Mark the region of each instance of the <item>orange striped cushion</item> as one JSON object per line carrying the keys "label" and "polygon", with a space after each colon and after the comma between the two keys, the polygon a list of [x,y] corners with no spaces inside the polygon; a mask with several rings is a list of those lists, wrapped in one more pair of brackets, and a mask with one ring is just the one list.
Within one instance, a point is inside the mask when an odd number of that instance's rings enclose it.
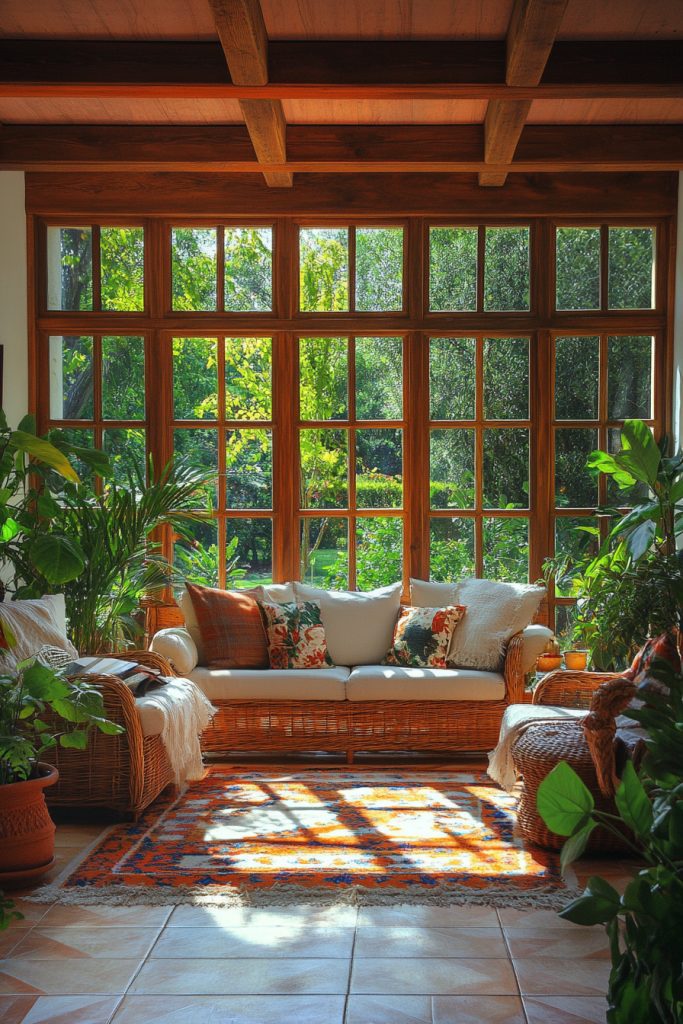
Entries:
{"label": "orange striped cushion", "polygon": [[256,598],[263,598],[263,590],[259,587],[250,590],[228,591],[187,583],[187,588],[196,614],[207,664],[216,668],[269,668],[269,659],[267,641],[260,610]]}

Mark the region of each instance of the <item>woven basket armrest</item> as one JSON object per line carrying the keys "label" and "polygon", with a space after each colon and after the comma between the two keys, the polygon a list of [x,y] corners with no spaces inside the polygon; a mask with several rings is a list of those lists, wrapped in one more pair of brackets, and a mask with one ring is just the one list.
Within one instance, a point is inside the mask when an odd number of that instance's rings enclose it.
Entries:
{"label": "woven basket armrest", "polygon": [[111,654],[103,655],[103,657],[109,657],[136,662],[143,667],[148,667],[160,671],[162,675],[176,676],[177,674],[169,662],[161,655],[155,652],[139,649],[141,650],[128,650]]}
{"label": "woven basket armrest", "polygon": [[522,668],[522,661],[524,646],[523,633],[519,632],[511,637],[506,646],[504,666],[504,674],[506,690],[506,702],[509,704],[525,702],[525,678]]}
{"label": "woven basket armrest", "polygon": [[546,675],[539,683],[534,691],[533,704],[550,705],[577,708],[589,708],[595,691],[603,683],[614,678],[616,673],[582,672],[576,672],[557,670]]}
{"label": "woven basket armrest", "polygon": [[636,684],[629,679],[619,675],[602,683],[594,693],[590,706],[590,711],[583,723],[585,737],[592,756],[600,789],[605,796],[612,797],[616,791],[619,781],[616,770],[615,744],[616,724],[616,717],[624,711],[636,694]]}

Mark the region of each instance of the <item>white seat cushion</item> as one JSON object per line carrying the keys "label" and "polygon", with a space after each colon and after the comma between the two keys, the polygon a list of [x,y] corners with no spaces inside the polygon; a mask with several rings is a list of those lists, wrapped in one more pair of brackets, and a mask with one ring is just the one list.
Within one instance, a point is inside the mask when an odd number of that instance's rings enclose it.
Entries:
{"label": "white seat cushion", "polygon": [[346,698],[345,686],[350,670],[342,666],[325,669],[269,669],[213,669],[198,665],[187,677],[195,682],[210,700],[250,699],[269,700],[281,700],[342,701]]}
{"label": "white seat cushion", "polygon": [[329,654],[336,665],[352,666],[359,664],[382,662],[392,644],[393,632],[399,612],[401,588],[401,583],[367,592],[339,591],[328,591],[296,582],[294,585],[298,600],[313,601],[320,605]]}
{"label": "white seat cushion", "polygon": [[457,701],[461,700],[474,701],[503,700],[505,695],[505,682],[503,676],[496,673],[467,669],[449,669],[364,665],[353,668],[346,685],[347,698],[351,701],[370,701],[374,700],[395,701]]}

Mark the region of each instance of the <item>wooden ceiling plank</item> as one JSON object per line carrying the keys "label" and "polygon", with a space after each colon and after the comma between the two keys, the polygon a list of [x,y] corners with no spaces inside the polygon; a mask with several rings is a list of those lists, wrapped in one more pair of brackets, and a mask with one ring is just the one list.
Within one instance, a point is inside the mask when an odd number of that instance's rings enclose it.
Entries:
{"label": "wooden ceiling plank", "polygon": [[[520,86],[537,86],[541,79],[564,15],[569,0],[515,0],[507,36],[506,63],[506,84]],[[485,120],[485,159],[488,164],[500,164],[511,163],[531,106],[528,100],[490,100]],[[479,185],[485,187],[499,187],[505,184],[506,174],[492,171],[479,174]]]}
{"label": "wooden ceiling plank", "polygon": [[[268,83],[268,40],[260,0],[209,0],[218,33],[232,81],[241,86],[262,86]],[[242,99],[240,105],[256,156],[260,164],[286,165],[286,123],[281,99]],[[286,170],[264,170],[264,178],[270,187],[293,187],[293,174]]]}

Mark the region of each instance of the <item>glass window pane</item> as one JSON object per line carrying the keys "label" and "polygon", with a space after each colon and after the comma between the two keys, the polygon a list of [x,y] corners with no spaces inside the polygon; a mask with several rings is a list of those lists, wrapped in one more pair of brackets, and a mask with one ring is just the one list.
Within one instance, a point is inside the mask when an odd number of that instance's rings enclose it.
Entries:
{"label": "glass window pane", "polygon": [[348,311],[349,307],[348,228],[300,228],[300,310],[305,311]]}
{"label": "glass window pane", "polygon": [[[647,499],[649,493],[647,485],[641,482],[637,482],[632,486],[621,490],[612,477],[607,476],[607,493],[608,503],[621,507],[639,504]],[[610,428],[607,433],[608,437],[607,448],[610,454],[617,454],[621,449],[621,428]]]}
{"label": "glass window pane", "polygon": [[598,500],[597,481],[585,467],[589,454],[597,448],[598,436],[596,429],[563,428],[555,430],[555,497],[556,507],[596,507]]}
{"label": "glass window pane", "polygon": [[270,338],[228,338],[225,342],[225,364],[226,418],[236,420],[269,420],[272,416],[272,343]]}
{"label": "glass window pane", "polygon": [[485,228],[485,239],[484,310],[489,311],[516,311],[528,310],[530,306],[529,227]]}
{"label": "glass window pane", "polygon": [[512,428],[508,429],[484,429],[483,503],[485,508],[527,508],[529,503],[529,433],[527,429]]}
{"label": "glass window pane", "polygon": [[204,470],[209,470],[215,474],[212,490],[214,507],[218,506],[218,474],[219,470],[218,455],[218,433],[216,429],[198,428],[196,429],[175,429],[173,437],[175,454],[186,459],[189,464]]}
{"label": "glass window pane", "polygon": [[473,419],[475,414],[475,338],[450,338],[430,338],[430,418],[436,420]]}
{"label": "glass window pane", "polygon": [[126,482],[132,474],[134,478],[138,473],[144,480],[146,465],[146,446],[145,431],[141,429],[125,428],[111,428],[103,431],[103,450],[108,454],[113,468],[114,478]]}
{"label": "glass window pane", "polygon": [[491,419],[526,419],[529,415],[529,338],[484,338],[484,417]]}
{"label": "glass window pane", "polygon": [[380,517],[376,518],[361,518],[356,521],[356,590],[364,591],[392,584],[402,579],[403,552],[403,520],[395,517]]}
{"label": "glass window pane", "polygon": [[100,228],[101,287],[101,304],[103,310],[126,311],[140,311],[144,309],[144,227],[106,227]]}
{"label": "glass window pane", "polygon": [[364,429],[356,431],[356,504],[358,508],[398,508],[402,506],[402,429]]}
{"label": "glass window pane", "polygon": [[467,518],[439,518],[433,517],[430,521],[430,579],[439,582],[454,582],[466,577],[474,575],[475,569],[474,532],[474,520]]}
{"label": "glass window pane", "polygon": [[227,432],[226,461],[227,491],[226,502],[227,508],[268,509],[272,507],[272,432],[268,430],[235,430]]}
{"label": "glass window pane", "polygon": [[348,587],[348,520],[344,518],[317,517],[313,518],[302,517],[300,521],[300,572],[302,581],[312,585],[336,589],[344,589]]}
{"label": "glass window pane", "polygon": [[225,260],[224,271],[224,301],[226,311],[270,311],[272,307],[272,229],[268,227],[255,228],[239,227],[224,227]]}
{"label": "glass window pane", "polygon": [[49,338],[50,388],[50,418],[55,419],[92,419],[94,415],[93,392],[93,337],[75,336],[54,336]]}
{"label": "glass window pane", "polygon": [[453,428],[451,429],[439,429],[430,431],[430,503],[432,508],[473,508],[475,503],[474,465],[475,453],[475,430]]}
{"label": "glass window pane", "polygon": [[600,228],[578,228],[560,227],[556,233],[556,309],[561,310],[591,310],[600,308]]}
{"label": "glass window pane", "polygon": [[401,310],[403,306],[403,228],[356,228],[356,309],[360,311],[384,311]]}
{"label": "glass window pane", "polygon": [[483,523],[483,568],[485,577],[497,580],[524,583],[528,581],[529,570],[528,563],[529,550],[528,531],[528,519],[507,518],[484,518]]}
{"label": "glass window pane", "polygon": [[226,572],[228,586],[235,589],[245,588],[272,583],[273,572],[272,557],[273,548],[272,531],[272,520],[268,518],[231,518],[227,520]]}
{"label": "glass window pane", "polygon": [[654,355],[654,345],[652,336],[613,336],[608,339],[608,419],[643,418],[647,419],[653,416],[652,401],[652,378]]}
{"label": "glass window pane", "polygon": [[217,342],[215,338],[173,338],[173,376],[174,418],[179,419],[216,419],[218,415]]}
{"label": "glass window pane", "polygon": [[[188,582],[211,587],[218,587],[219,577],[218,527],[215,518],[199,522],[189,521],[182,525],[186,535],[182,537],[176,536],[174,543],[174,564]],[[233,579],[228,579],[227,585],[230,589],[235,585]]]}
{"label": "glass window pane", "polygon": [[102,338],[102,402],[103,418],[124,420],[145,419],[145,360],[144,339],[140,337],[128,337],[111,336]]}
{"label": "glass window pane", "polygon": [[429,235],[429,307],[431,311],[474,311],[477,307],[477,269],[478,229],[458,227],[431,227]]}
{"label": "glass window pane", "polygon": [[55,310],[93,310],[92,269],[92,232],[89,226],[80,227],[47,227],[47,308]]}
{"label": "glass window pane", "polygon": [[301,489],[301,508],[344,508],[348,506],[348,435],[346,431],[331,429],[300,429]]}
{"label": "glass window pane", "polygon": [[217,233],[215,228],[173,228],[172,233],[172,283],[173,309],[187,311],[215,311],[217,307]]}
{"label": "glass window pane", "polygon": [[573,420],[596,419],[598,415],[599,369],[599,341],[598,337],[568,336],[555,338],[555,417],[559,420]]}
{"label": "glass window pane", "polygon": [[[72,427],[60,427],[48,432],[48,439],[55,440],[57,436],[61,445],[65,444],[79,448],[94,448],[94,430],[90,428]],[[69,459],[81,479],[89,479],[93,474],[92,468],[78,457],[78,454],[70,453]],[[50,472],[48,476],[50,489],[56,493],[63,491],[65,483],[64,478],[55,472]]]}
{"label": "glass window pane", "polygon": [[567,604],[555,606],[555,634],[562,647],[571,644],[574,625],[577,615],[577,609],[575,604]]}
{"label": "glass window pane", "polygon": [[348,418],[348,344],[346,338],[333,337],[299,338],[300,406],[301,420],[323,420],[344,419]]}
{"label": "glass window pane", "polygon": [[608,293],[610,309],[648,309],[654,307],[655,230],[651,228],[616,227],[609,229]]}
{"label": "glass window pane", "polygon": [[355,365],[356,415],[358,419],[373,420],[388,419],[401,419],[403,414],[403,342],[401,338],[393,337],[362,337],[355,340]]}
{"label": "glass window pane", "polygon": [[555,557],[569,556],[570,560],[564,573],[555,576],[555,591],[557,596],[571,596],[572,590],[572,580],[576,573],[575,564],[586,556],[592,557],[596,555],[599,547],[599,536],[591,531],[597,531],[597,521],[590,517],[563,517],[556,517],[555,526]]}

